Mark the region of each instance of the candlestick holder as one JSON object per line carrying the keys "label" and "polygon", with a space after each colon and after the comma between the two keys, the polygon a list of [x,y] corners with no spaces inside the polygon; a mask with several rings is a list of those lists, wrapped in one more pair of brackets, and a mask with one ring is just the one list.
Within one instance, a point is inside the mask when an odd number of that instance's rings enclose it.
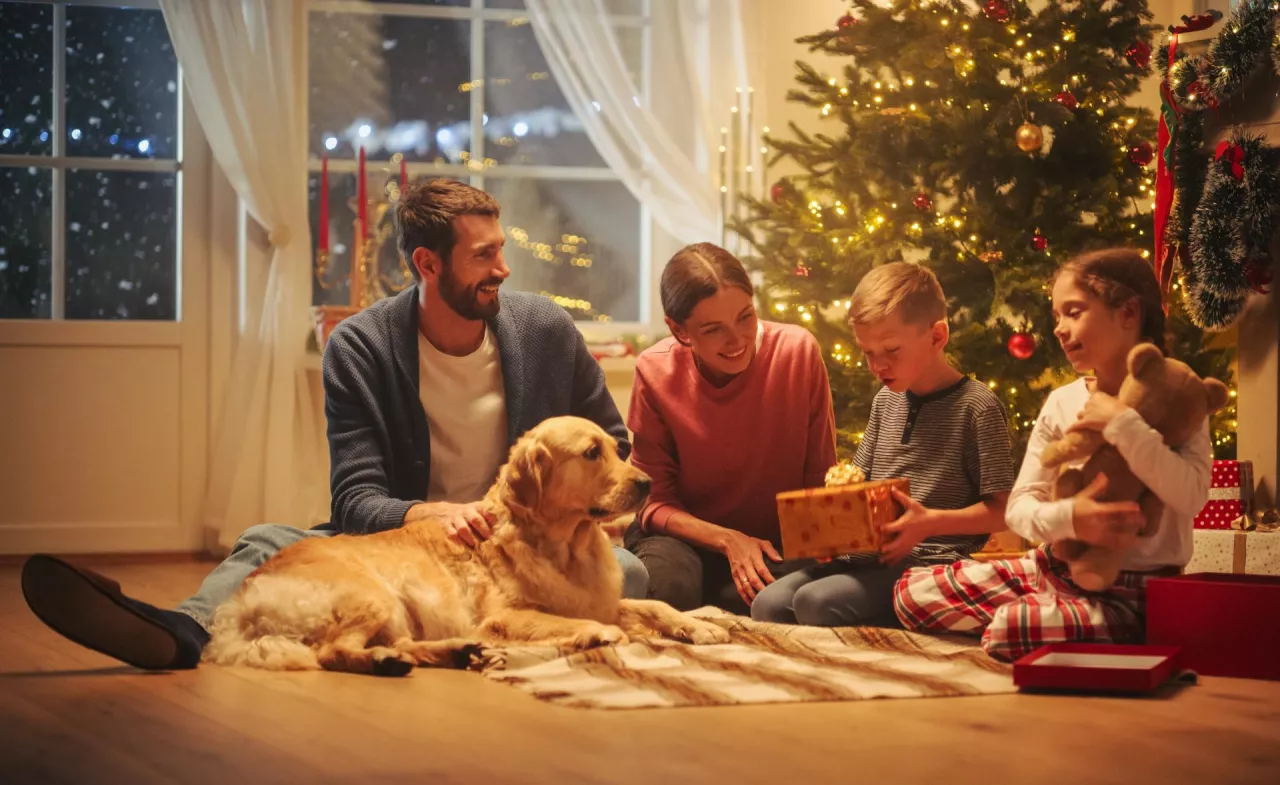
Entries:
{"label": "candlestick holder", "polygon": [[[397,247],[390,211],[400,193],[400,184],[393,179],[386,184],[380,196],[368,199],[365,214],[370,217],[368,238],[362,235],[359,217],[352,221],[353,237],[351,261],[346,275],[338,276],[333,273],[330,250],[321,248],[316,250],[314,272],[318,285],[324,290],[331,290],[344,280],[348,282],[348,298],[346,304],[325,304],[312,307],[312,314],[317,343],[322,351],[332,331],[342,321],[381,299],[402,291],[414,283],[413,273]],[[347,204],[352,213],[359,216],[359,197],[354,197]]]}

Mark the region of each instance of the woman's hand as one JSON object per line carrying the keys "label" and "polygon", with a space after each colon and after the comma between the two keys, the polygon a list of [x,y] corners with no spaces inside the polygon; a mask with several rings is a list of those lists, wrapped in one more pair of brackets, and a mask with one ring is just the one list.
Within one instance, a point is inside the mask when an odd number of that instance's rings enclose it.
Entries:
{"label": "woman's hand", "polygon": [[728,529],[720,550],[728,560],[735,587],[744,601],[750,605],[757,593],[775,580],[769,571],[765,561],[766,556],[772,561],[781,562],[782,558],[769,541],[752,537]]}
{"label": "woman's hand", "polygon": [[1094,392],[1090,396],[1084,407],[1077,415],[1077,422],[1068,427],[1068,432],[1086,430],[1103,431],[1112,419],[1130,409],[1115,397],[1109,394],[1101,392]]}

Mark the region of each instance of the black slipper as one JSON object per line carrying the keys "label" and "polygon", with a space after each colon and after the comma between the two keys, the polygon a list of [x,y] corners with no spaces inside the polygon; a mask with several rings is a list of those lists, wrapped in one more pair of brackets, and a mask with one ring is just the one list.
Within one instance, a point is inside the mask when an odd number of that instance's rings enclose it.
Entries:
{"label": "black slipper", "polygon": [[24,563],[21,579],[23,594],[29,607],[42,622],[69,640],[139,668],[150,670],[190,669],[196,667],[208,635],[193,618],[179,612],[161,609],[124,596],[117,582],[89,570],[75,567],[58,558],[37,553]]}

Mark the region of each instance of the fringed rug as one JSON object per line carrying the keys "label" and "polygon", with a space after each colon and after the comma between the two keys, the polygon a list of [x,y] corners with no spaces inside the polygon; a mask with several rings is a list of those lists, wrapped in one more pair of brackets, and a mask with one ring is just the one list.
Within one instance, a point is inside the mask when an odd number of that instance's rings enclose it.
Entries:
{"label": "fringed rug", "polygon": [[479,666],[488,678],[515,686],[543,700],[567,707],[616,709],[983,695],[1015,692],[1010,666],[990,659],[973,640],[931,637],[902,631],[871,628],[819,628],[759,623],[709,607],[692,613],[727,629],[733,638],[729,644],[701,646],[662,641],[633,641],[625,645],[566,654],[553,647],[514,647],[487,651]]}

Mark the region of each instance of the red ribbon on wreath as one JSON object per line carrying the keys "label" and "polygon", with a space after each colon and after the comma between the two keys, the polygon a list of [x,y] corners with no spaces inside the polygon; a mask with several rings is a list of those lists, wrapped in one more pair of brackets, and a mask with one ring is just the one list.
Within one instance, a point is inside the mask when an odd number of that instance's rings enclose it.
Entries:
{"label": "red ribbon on wreath", "polygon": [[1243,147],[1239,144],[1223,140],[1217,146],[1215,153],[1215,162],[1225,159],[1230,163],[1232,176],[1238,181],[1242,181],[1244,174],[1244,164],[1245,152]]}

